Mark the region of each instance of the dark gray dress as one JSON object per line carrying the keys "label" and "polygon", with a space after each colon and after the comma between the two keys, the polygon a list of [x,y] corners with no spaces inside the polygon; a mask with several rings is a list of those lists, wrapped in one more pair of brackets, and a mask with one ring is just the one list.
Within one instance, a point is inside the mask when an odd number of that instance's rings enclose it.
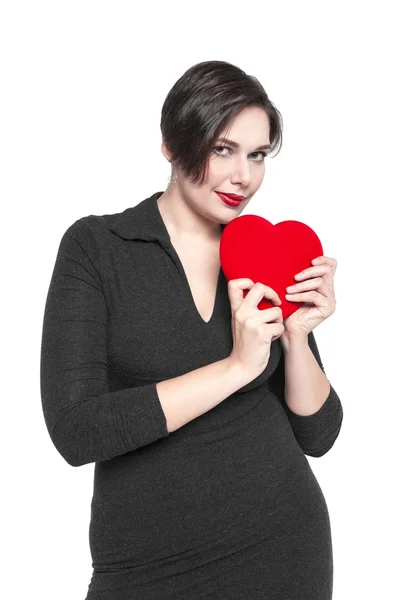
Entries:
{"label": "dark gray dress", "polygon": [[[41,388],[44,417],[53,443],[64,459],[73,467],[95,462],[89,538],[93,571],[85,600],[328,600],[332,599],[333,565],[330,520],[324,496],[305,455],[320,457],[330,450],[339,433],[344,413],[338,396],[331,385],[329,397],[317,413],[303,417],[290,412],[284,400],[284,358],[280,339],[272,343],[270,360],[263,373],[215,407],[169,435],[155,384],[228,357],[232,349],[231,312],[226,279],[221,268],[213,315],[207,324],[197,311],[181,261],[173,247],[157,205],[161,191],[119,214],[83,217],[71,225],[62,237],[49,287],[44,316],[41,355]],[[312,332],[308,340],[318,363],[322,364]]]}

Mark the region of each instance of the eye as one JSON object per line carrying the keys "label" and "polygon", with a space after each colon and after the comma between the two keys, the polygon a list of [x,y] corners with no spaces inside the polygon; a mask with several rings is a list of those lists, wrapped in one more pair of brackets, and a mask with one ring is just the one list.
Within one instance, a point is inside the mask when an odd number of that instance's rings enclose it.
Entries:
{"label": "eye", "polygon": [[[227,146],[218,146],[213,149],[216,154],[220,156],[227,156],[224,154],[220,154],[222,153],[218,151],[221,150],[221,151],[224,149],[230,150],[232,149]],[[265,152],[261,151],[257,151],[251,154],[254,155],[260,155],[263,157],[259,160],[256,160],[255,158],[254,162],[262,162],[267,156],[267,154]]]}
{"label": "eye", "polygon": [[221,155],[221,151],[220,153],[219,150],[228,149],[230,149],[226,147],[228,146],[218,146],[214,148],[214,152],[215,150],[216,154]]}
{"label": "eye", "polygon": [[[258,154],[262,155],[262,156],[264,160],[267,156],[267,154],[262,151],[256,151],[258,152],[254,152],[253,154],[257,154],[258,156]],[[258,162],[262,162],[260,161],[255,161]]]}

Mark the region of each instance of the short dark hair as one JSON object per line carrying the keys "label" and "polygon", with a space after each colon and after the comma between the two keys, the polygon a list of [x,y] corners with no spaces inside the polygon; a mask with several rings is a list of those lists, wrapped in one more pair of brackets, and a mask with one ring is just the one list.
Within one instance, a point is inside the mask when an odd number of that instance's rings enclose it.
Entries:
{"label": "short dark hair", "polygon": [[282,142],[282,115],[269,99],[263,87],[256,77],[247,74],[237,66],[223,61],[205,61],[193,65],[177,80],[167,95],[162,108],[160,125],[163,140],[172,156],[172,162],[176,163],[193,183],[203,184],[207,176],[208,160],[214,144],[224,127],[232,123],[242,109],[254,106],[263,108],[269,119],[271,152],[277,147],[279,152]]}

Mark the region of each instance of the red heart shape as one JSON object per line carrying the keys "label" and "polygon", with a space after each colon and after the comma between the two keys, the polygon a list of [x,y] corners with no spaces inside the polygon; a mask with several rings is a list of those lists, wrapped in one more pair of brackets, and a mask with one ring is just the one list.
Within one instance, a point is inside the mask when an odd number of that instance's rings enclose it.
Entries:
{"label": "red heart shape", "polygon": [[[318,256],[323,256],[323,250],[320,240],[314,231],[304,223],[293,220],[284,221],[274,225],[259,215],[244,215],[234,219],[227,224],[223,230],[220,242],[220,260],[221,266],[227,280],[242,278],[250,278],[254,283],[260,282],[270,287],[277,292],[282,302],[280,306],[284,319],[301,307],[302,302],[293,302],[285,299],[286,287],[298,283],[294,277],[300,271],[313,266],[311,261]],[[263,297],[256,308],[261,310],[277,306]],[[250,289],[243,291],[244,299]]]}

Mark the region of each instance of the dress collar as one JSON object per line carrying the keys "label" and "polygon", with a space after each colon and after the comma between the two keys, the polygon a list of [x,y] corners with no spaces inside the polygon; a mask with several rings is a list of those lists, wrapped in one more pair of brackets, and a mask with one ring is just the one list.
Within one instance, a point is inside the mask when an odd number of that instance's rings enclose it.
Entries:
{"label": "dress collar", "polygon": [[148,241],[157,240],[170,242],[170,237],[161,215],[157,203],[157,199],[164,193],[160,191],[143,200],[133,207],[129,207],[120,214],[110,228],[116,235],[126,240],[140,239]]}

